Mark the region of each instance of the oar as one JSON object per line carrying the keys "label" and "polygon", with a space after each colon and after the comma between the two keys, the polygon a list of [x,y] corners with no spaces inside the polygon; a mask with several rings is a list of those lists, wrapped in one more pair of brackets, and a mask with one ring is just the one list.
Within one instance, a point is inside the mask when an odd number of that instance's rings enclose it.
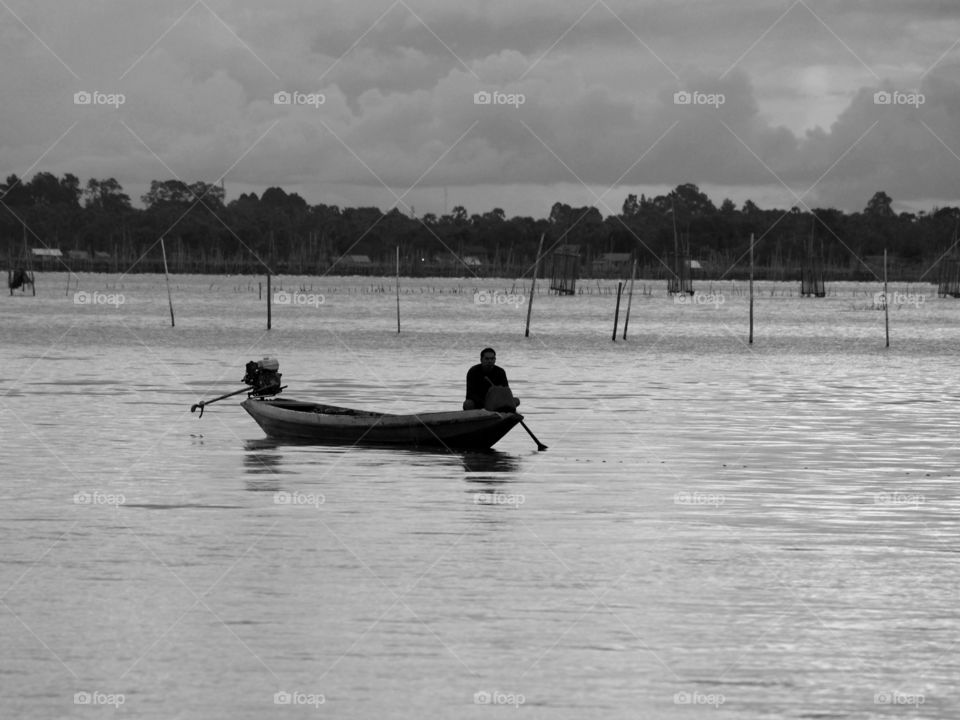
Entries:
{"label": "oar", "polygon": [[200,401],[199,403],[192,405],[191,410],[192,414],[199,408],[201,409],[200,416],[202,418],[203,410],[205,406],[226,398],[246,392],[250,392],[252,388],[248,387],[244,388],[207,401]]}
{"label": "oar", "polygon": [[527,426],[523,420],[520,420],[520,423],[533,440],[537,443],[537,447],[538,451],[544,451],[548,449],[548,447],[537,439],[537,438]]}
{"label": "oar", "polygon": [[[538,451],[544,451],[548,449],[548,447],[540,441],[533,433],[521,418],[520,423],[533,440],[536,442]],[[490,378],[485,376],[485,378],[489,384],[493,387],[497,387]]]}

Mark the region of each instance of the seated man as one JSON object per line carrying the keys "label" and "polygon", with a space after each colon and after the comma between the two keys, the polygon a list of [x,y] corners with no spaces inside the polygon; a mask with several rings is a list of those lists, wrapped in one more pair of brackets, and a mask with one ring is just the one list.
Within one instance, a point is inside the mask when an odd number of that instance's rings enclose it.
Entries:
{"label": "seated man", "polygon": [[[496,352],[491,348],[484,348],[481,353],[481,362],[469,369],[466,378],[466,398],[463,404],[463,410],[481,409],[485,408],[485,399],[490,388],[496,386],[504,388],[509,388],[508,380],[505,371],[501,368],[496,366]],[[514,406],[519,403],[513,398]]]}

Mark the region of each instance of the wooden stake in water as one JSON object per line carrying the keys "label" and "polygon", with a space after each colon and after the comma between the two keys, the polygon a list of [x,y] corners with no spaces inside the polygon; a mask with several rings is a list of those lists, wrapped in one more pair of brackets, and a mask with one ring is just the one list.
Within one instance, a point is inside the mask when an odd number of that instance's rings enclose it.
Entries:
{"label": "wooden stake in water", "polygon": [[266,277],[267,283],[267,329],[270,330],[272,325],[272,304],[271,281],[271,276],[269,270]]}
{"label": "wooden stake in water", "polygon": [[616,304],[615,313],[615,319],[613,332],[612,339],[614,342],[616,341],[618,325],[619,311],[621,298],[623,285],[622,281],[618,283]]}
{"label": "wooden stake in water", "polygon": [[749,286],[749,344],[753,344],[754,324],[754,295],[753,291],[754,269],[754,234],[751,232],[750,241],[750,263]]}
{"label": "wooden stake in water", "polygon": [[626,340],[630,313],[635,276],[636,276],[637,260],[634,258],[630,285],[628,295],[628,303],[626,311],[624,328],[622,338]]}
{"label": "wooden stake in water", "polygon": [[168,296],[168,301],[171,319],[171,327],[175,327],[174,311],[172,304],[172,299],[169,276],[167,258],[165,248],[164,238],[161,236],[160,241],[163,258],[166,281]]}
{"label": "wooden stake in water", "polygon": [[527,314],[526,321],[525,337],[529,337],[529,331],[533,299],[541,254],[544,240],[544,234],[542,234],[540,240],[536,258],[534,268]]}
{"label": "wooden stake in water", "polygon": [[885,247],[884,254],[884,288],[883,295],[884,299],[885,321],[886,348],[890,346],[889,335],[889,306],[887,277],[887,251]]}
{"label": "wooden stake in water", "polygon": [[397,245],[396,252],[396,293],[397,315],[397,333],[400,334],[400,295],[399,291],[400,273],[400,250],[399,245]]}

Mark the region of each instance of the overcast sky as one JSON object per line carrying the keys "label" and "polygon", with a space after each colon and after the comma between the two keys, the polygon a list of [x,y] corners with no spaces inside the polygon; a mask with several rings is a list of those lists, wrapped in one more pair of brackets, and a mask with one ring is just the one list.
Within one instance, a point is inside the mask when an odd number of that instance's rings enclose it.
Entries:
{"label": "overcast sky", "polygon": [[[662,194],[682,182],[696,183],[718,204],[726,197],[767,207],[829,207],[860,211],[878,189],[890,194],[898,211],[960,203],[960,3],[943,0],[779,0],[648,2],[644,0],[489,0],[467,3],[436,0],[280,0],[274,3],[219,0],[92,0],[69,3],[40,0],[0,0],[1,173],[30,177],[40,170],[119,180],[136,204],[152,179],[216,182],[225,175],[227,200],[277,184],[310,202],[437,213],[461,204],[472,214],[500,207],[509,215],[547,216],[552,202],[597,206],[604,215],[619,211],[628,193]],[[290,93],[291,104],[277,103],[277,93]]]}

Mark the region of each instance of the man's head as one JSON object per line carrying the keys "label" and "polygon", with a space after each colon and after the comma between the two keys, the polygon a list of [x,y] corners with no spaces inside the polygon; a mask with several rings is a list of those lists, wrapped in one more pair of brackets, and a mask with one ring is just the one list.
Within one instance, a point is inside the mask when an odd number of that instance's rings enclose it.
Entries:
{"label": "man's head", "polygon": [[481,352],[481,367],[486,371],[495,366],[496,360],[496,353],[493,349],[488,347],[483,349]]}

